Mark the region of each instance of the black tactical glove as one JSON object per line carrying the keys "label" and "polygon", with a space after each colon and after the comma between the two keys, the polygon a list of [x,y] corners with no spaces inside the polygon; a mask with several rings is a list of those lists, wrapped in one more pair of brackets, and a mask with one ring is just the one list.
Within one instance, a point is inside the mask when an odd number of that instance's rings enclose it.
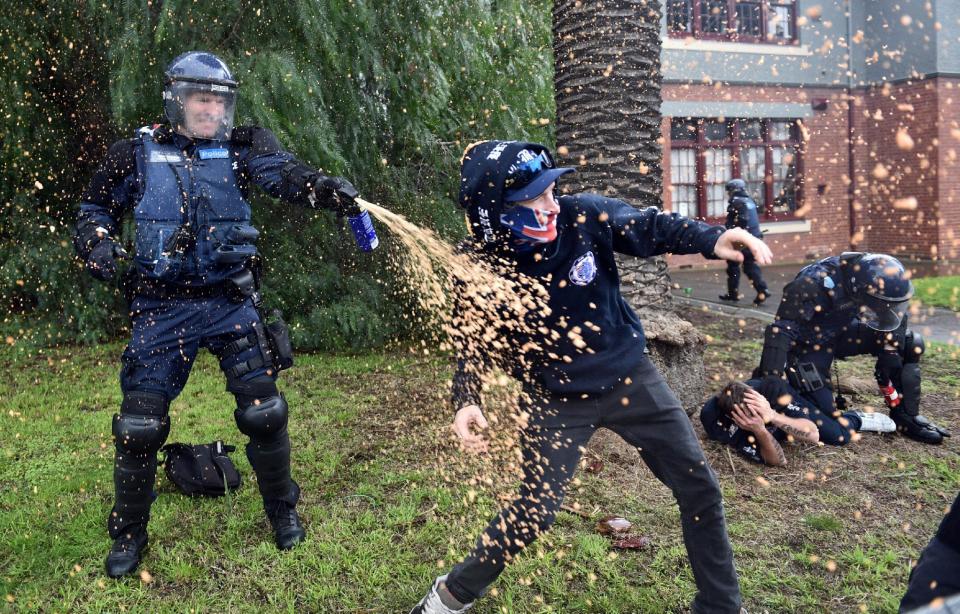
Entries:
{"label": "black tactical glove", "polygon": [[360,195],[357,189],[346,179],[339,177],[324,177],[314,187],[314,195],[319,206],[333,210],[338,217],[358,215],[361,210],[354,200]]}
{"label": "black tactical glove", "polygon": [[885,351],[878,356],[875,368],[875,377],[880,385],[886,385],[888,382],[893,381],[895,376],[899,374],[903,367],[903,360],[899,353],[895,352]]}
{"label": "black tactical glove", "polygon": [[110,281],[116,273],[117,268],[116,263],[116,257],[128,259],[130,255],[117,243],[108,237],[99,241],[91,250],[87,258],[86,263],[87,268],[91,275],[95,278],[102,281]]}
{"label": "black tactical glove", "polygon": [[755,389],[769,401],[772,406],[785,405],[792,400],[792,392],[788,385],[787,381],[778,375],[765,375],[761,382]]}

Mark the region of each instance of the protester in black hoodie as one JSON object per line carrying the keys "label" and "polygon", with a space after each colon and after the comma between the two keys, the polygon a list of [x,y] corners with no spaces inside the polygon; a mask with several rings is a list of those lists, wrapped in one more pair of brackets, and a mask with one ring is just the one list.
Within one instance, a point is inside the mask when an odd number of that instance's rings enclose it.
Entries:
{"label": "protester in black hoodie", "polygon": [[[469,556],[438,580],[410,614],[447,614],[463,612],[492,584],[510,560],[550,527],[587,441],[599,426],[611,429],[637,448],[654,474],[673,491],[680,507],[683,534],[698,590],[692,606],[693,613],[723,613],[740,611],[740,591],[726,530],[720,488],[681,405],[648,358],[641,323],[620,292],[615,252],[642,257],[668,253],[694,253],[740,261],[742,248],[750,249],[759,263],[769,263],[772,255],[763,243],[744,230],[712,226],[653,208],[637,209],[622,201],[593,194],[554,196],[556,178],[572,169],[555,167],[551,154],[543,145],[511,141],[485,141],[469,146],[462,161],[459,203],[466,208],[473,239],[464,249],[541,284],[547,289],[549,309],[538,313],[539,323],[513,330],[520,336],[499,344],[517,350],[516,360],[489,360],[508,369],[522,383],[524,411],[530,416],[521,434],[524,477],[517,500],[493,519]],[[483,435],[471,431],[488,427],[480,406],[476,357],[460,355],[453,385],[453,405],[458,409],[453,427],[467,450],[480,451],[487,447]]]}

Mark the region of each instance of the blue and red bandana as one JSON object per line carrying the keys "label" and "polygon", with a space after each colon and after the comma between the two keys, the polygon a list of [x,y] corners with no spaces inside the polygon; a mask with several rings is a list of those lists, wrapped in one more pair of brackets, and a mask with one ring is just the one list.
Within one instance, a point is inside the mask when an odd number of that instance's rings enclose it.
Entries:
{"label": "blue and red bandana", "polygon": [[515,206],[500,215],[500,222],[510,230],[515,240],[515,245],[528,245],[532,247],[538,244],[553,241],[557,236],[556,219],[558,214],[523,206]]}

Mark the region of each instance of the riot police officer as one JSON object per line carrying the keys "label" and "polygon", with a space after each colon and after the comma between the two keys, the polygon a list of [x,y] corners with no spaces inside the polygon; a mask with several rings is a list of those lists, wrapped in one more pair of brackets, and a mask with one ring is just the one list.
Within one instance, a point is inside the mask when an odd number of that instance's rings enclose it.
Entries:
{"label": "riot police officer", "polygon": [[[924,350],[924,342],[920,334],[908,328],[907,306],[914,291],[901,263],[890,255],[851,252],[821,260],[806,267],[787,285],[774,322],[766,328],[762,356],[754,377],[763,377],[760,390],[769,398],[789,394],[784,377],[801,393],[813,399],[818,408],[837,407],[829,383],[833,360],[864,354],[876,356],[875,376],[890,409],[890,416],[904,435],[925,443],[939,444],[949,433],[920,415],[921,375],[919,362]],[[850,424],[851,430],[860,430],[860,424]]]}
{"label": "riot police officer", "polygon": [[[725,224],[726,228],[744,228],[754,236],[762,239],[756,202],[747,194],[746,185],[743,179],[738,178],[727,181],[725,188],[729,199]],[[751,281],[757,294],[753,302],[757,305],[762,304],[769,297],[768,288],[762,277],[762,273],[751,252],[745,249],[742,253],[744,257],[742,263],[743,271]],[[727,293],[718,297],[722,300],[735,302],[739,300],[740,263],[733,261],[727,261]]]}
{"label": "riot police officer", "polygon": [[114,542],[105,564],[108,576],[120,577],[136,569],[148,540],[146,528],[154,494],[157,454],[170,431],[169,405],[182,389],[201,346],[217,356],[229,390],[236,398],[235,422],[249,440],[246,449],[279,549],[293,548],[305,535],[295,508],[301,491],[291,478],[287,402],[276,386],[277,372],[293,363],[283,325],[266,325],[260,312],[255,273],[257,231],[252,225],[247,197],[251,183],[286,202],[353,213],[357,191],[344,179],[325,176],[284,150],[270,131],[257,126],[233,126],[237,84],[225,62],[211,53],[196,51],[181,54],[166,68],[163,98],[167,124],[140,129],[134,138],[114,143],[83,195],[73,243],[92,276],[107,282],[117,274],[117,258],[129,257],[117,241],[120,219],[131,210],[136,229],[135,250],[124,283],[130,305],[132,336],[122,356],[120,379],[123,399],[119,414],[113,417],[115,503],[106,522]]}

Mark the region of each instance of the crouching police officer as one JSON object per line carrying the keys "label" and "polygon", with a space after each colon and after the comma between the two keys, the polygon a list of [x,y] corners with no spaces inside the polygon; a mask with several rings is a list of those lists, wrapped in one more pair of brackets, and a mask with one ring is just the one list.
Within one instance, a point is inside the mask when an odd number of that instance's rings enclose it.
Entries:
{"label": "crouching police officer", "polygon": [[[726,228],[743,228],[755,237],[762,239],[763,235],[760,229],[758,212],[756,204],[747,192],[746,185],[743,179],[737,178],[727,182],[725,188],[729,199],[725,224]],[[751,282],[757,294],[753,302],[757,305],[764,303],[769,295],[767,284],[763,279],[760,267],[756,262],[750,250],[743,249],[743,262],[727,261],[727,294],[718,296],[722,300],[736,302],[739,298],[740,266]]]}
{"label": "crouching police officer", "polygon": [[76,249],[94,278],[106,281],[115,277],[118,257],[130,258],[117,242],[118,223],[131,208],[136,228],[135,252],[123,285],[130,303],[132,337],[122,356],[121,383],[123,402],[112,423],[116,449],[114,469],[116,500],[107,522],[114,544],[106,560],[107,575],[118,578],[136,569],[148,540],[146,528],[154,492],[157,455],[171,428],[167,410],[184,385],[201,346],[216,354],[236,402],[235,421],[250,440],[246,448],[279,549],[290,549],[306,536],[295,509],[301,491],[290,475],[290,441],[287,430],[288,405],[276,385],[277,372],[293,363],[283,321],[267,325],[261,317],[254,273],[258,232],[251,225],[251,210],[246,198],[252,182],[275,198],[306,206],[329,208],[342,214],[355,212],[357,191],[344,179],[325,176],[284,150],[269,130],[255,126],[233,127],[237,83],[224,62],[208,52],[188,52],[175,59],[167,68],[163,98],[167,124],[139,130],[135,138],[114,143],[83,196],[74,240]]}
{"label": "crouching police officer", "polygon": [[[830,370],[834,360],[865,354],[876,356],[875,377],[899,431],[908,437],[925,443],[938,444],[950,433],[920,415],[921,375],[919,362],[924,349],[923,337],[908,328],[906,310],[914,289],[899,261],[889,255],[852,252],[827,258],[806,267],[786,286],[774,323],[766,327],[762,357],[754,377],[764,377],[759,389],[765,396],[775,398],[788,394],[787,381],[821,408],[834,408],[835,417],[846,408],[836,407],[830,385]],[[860,430],[857,416],[844,413],[851,430]]]}

